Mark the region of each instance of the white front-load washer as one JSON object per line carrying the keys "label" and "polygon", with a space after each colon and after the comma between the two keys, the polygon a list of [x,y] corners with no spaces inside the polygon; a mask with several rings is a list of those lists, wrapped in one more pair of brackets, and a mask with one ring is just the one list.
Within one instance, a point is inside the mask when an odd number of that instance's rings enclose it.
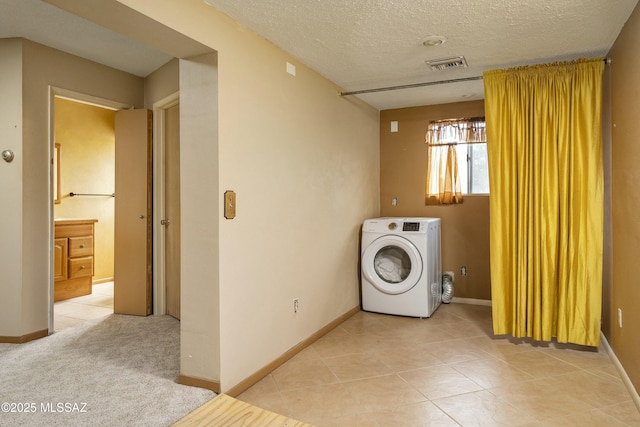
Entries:
{"label": "white front-load washer", "polygon": [[361,260],[362,310],[387,314],[417,317],[430,317],[440,304],[442,296],[440,218],[377,218],[365,220],[362,231]]}

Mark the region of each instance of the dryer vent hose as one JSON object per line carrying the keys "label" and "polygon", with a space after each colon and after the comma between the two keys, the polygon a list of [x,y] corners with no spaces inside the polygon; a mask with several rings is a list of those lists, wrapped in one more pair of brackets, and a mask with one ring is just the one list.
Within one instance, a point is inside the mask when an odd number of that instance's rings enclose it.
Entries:
{"label": "dryer vent hose", "polygon": [[454,291],[453,279],[453,275],[449,273],[443,273],[442,278],[443,287],[442,285],[443,292],[442,297],[442,302],[447,304],[451,302],[453,297]]}

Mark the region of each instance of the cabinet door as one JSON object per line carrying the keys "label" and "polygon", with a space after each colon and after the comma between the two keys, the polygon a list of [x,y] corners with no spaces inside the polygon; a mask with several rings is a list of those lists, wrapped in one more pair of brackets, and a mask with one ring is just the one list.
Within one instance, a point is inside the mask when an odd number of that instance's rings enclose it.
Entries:
{"label": "cabinet door", "polygon": [[54,241],[54,281],[65,280],[67,277],[68,240],[66,238],[55,238]]}

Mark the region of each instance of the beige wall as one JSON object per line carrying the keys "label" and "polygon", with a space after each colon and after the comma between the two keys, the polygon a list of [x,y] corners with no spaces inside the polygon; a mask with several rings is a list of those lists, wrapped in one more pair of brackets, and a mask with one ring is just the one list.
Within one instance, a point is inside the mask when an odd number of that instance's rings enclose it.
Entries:
{"label": "beige wall", "polygon": [[[0,94],[0,139],[2,143],[0,150],[11,149],[16,157],[10,164],[0,159],[0,192],[3,196],[0,214],[0,272],[0,336],[15,337],[35,330],[24,327],[22,320],[24,300],[22,296],[23,229],[25,225],[22,202],[24,157],[23,147],[22,60],[22,41],[18,39],[0,40]],[[46,305],[41,304],[40,308],[46,309]],[[42,329],[47,326],[36,325]]]}
{"label": "beige wall", "polygon": [[[637,54],[640,49],[640,7],[636,7],[608,55],[612,61],[611,67],[612,137],[612,195],[611,199],[613,256],[611,297],[609,315],[606,324],[605,334],[619,360],[635,386],[636,390],[640,390],[640,291],[636,268],[638,264],[638,248],[640,244],[640,222],[638,218],[640,210],[640,193],[637,188],[640,183],[640,149],[637,123],[640,116],[640,99],[637,94],[640,89],[640,81],[637,70],[640,65],[640,59]],[[618,307],[623,311],[623,327],[619,329],[617,317]]]}
{"label": "beige wall", "polygon": [[[3,274],[0,289],[1,313],[0,336],[17,337],[47,329],[49,324],[49,284],[51,279],[52,241],[53,216],[50,167],[53,157],[53,147],[50,143],[49,113],[50,86],[78,92],[131,105],[143,105],[143,79],[25,40],[1,40],[0,47],[3,51],[0,70],[11,79],[1,81],[12,85],[6,91],[3,86],[2,115],[3,135],[8,135],[9,148],[15,149],[17,156],[13,163],[2,165],[2,185],[10,182],[9,199],[0,212],[0,224],[9,228],[0,243],[0,254],[10,253],[7,258],[2,257]],[[16,116],[16,107],[21,115]]]}
{"label": "beige wall", "polygon": [[[218,51],[217,66],[196,60],[182,59],[180,69],[182,84],[183,60],[192,77],[205,78],[219,89],[203,115],[197,111],[181,112],[182,216],[196,221],[202,232],[182,235],[182,257],[197,269],[182,276],[188,294],[182,303],[181,314],[193,317],[181,322],[182,373],[210,380],[219,380],[224,391],[242,381],[338,317],[359,305],[358,264],[359,229],[364,219],[379,214],[379,112],[353,98],[338,98],[339,88],[281,50],[199,0],[185,0],[177,10],[173,0],[128,0],[120,2]],[[226,189],[237,192],[237,218],[230,220],[223,219],[222,195]],[[185,121],[193,121],[203,127],[183,133]],[[209,116],[215,112],[216,122],[205,125],[195,119]],[[298,67],[296,77],[285,73],[287,61]],[[300,299],[300,313],[293,315],[293,298]]]}
{"label": "beige wall", "polygon": [[98,220],[95,226],[94,282],[98,282],[113,279],[114,271],[114,197],[70,197],[69,192],[80,193],[109,194],[114,193],[115,165],[115,111],[69,100],[56,98],[55,103],[55,142],[60,144],[60,178],[61,198],[60,203],[54,205],[54,218],[94,218]]}
{"label": "beige wall", "polygon": [[[425,135],[429,121],[450,118],[475,117],[484,115],[484,101],[467,102],[389,110],[380,112],[380,183],[381,215],[397,217],[411,216],[418,217],[441,217],[441,227],[443,271],[453,271],[455,276],[455,297],[484,300],[491,300],[489,253],[489,197],[480,195],[466,196],[463,204],[452,206],[425,206],[425,185],[427,150]],[[390,132],[390,121],[398,121],[398,132]],[[467,266],[467,277],[460,276],[461,266]],[[398,205],[393,207],[391,203],[393,197],[398,197]]]}

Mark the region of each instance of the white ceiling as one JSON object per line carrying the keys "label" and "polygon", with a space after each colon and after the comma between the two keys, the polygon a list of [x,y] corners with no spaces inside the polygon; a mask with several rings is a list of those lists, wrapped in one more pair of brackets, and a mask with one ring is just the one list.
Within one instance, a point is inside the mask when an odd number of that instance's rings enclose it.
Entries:
{"label": "white ceiling", "polygon": [[[210,4],[275,44],[348,91],[413,84],[480,76],[486,70],[585,57],[599,57],[607,54],[638,0],[307,0],[205,0]],[[144,77],[169,60],[169,56],[38,0],[0,0],[0,38],[22,37]],[[357,95],[378,109],[386,109],[453,102],[483,98],[483,84],[479,80]],[[468,68],[432,72],[424,61],[464,55]],[[445,36],[448,40],[440,46],[426,47],[422,42],[431,35]]]}
{"label": "white ceiling", "polygon": [[[301,0],[204,0],[240,23],[253,30],[348,91],[481,76],[483,71],[499,68],[606,55],[639,0]],[[358,96],[379,109],[446,103],[483,98],[483,82],[475,81],[374,93]],[[424,61],[464,55],[469,68],[432,72]],[[427,48],[422,43],[431,35],[445,36],[447,40],[443,45]]]}

